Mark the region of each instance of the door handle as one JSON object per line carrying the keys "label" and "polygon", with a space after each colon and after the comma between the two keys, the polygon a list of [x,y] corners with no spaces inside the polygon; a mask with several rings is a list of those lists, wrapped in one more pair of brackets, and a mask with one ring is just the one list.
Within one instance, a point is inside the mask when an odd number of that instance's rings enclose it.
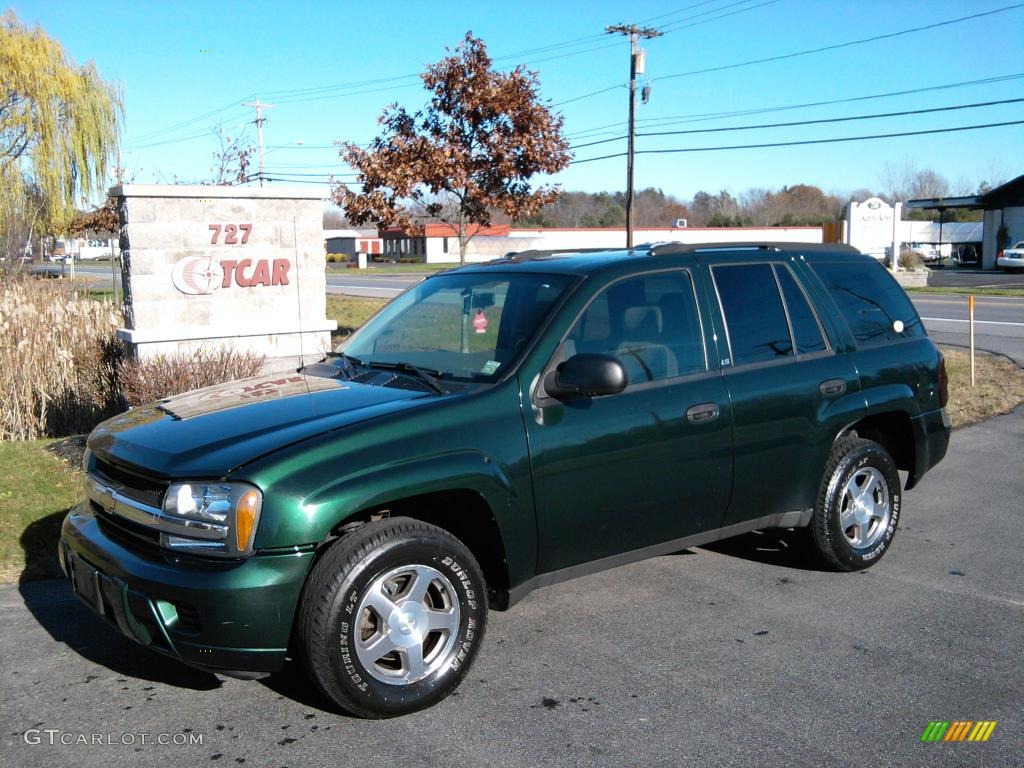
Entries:
{"label": "door handle", "polygon": [[716,403],[710,402],[691,406],[686,411],[686,417],[689,422],[695,424],[710,422],[718,418],[720,414],[719,406]]}
{"label": "door handle", "polygon": [[844,394],[846,390],[846,382],[842,379],[831,379],[823,382],[819,385],[819,390],[822,396],[831,397]]}

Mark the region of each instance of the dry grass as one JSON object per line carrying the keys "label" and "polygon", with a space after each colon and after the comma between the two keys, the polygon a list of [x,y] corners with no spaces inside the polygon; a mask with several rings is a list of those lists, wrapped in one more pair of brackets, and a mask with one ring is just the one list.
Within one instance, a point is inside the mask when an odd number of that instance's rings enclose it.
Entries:
{"label": "dry grass", "polygon": [[124,346],[114,335],[122,320],[119,308],[110,301],[91,298],[83,285],[63,280],[38,280],[17,276],[0,286],[0,433],[0,441],[25,440],[89,432],[100,421],[133,406],[192,389],[255,375],[266,361],[263,355],[205,350],[189,355],[161,357],[144,361],[127,360]]}
{"label": "dry grass", "polygon": [[950,397],[947,409],[954,427],[962,427],[997,415],[1009,413],[1024,402],[1024,371],[1013,362],[1003,357],[983,352],[976,352],[976,386],[972,388],[970,382],[970,356],[968,351],[961,348],[943,346],[950,388]]}
{"label": "dry grass", "polygon": [[120,321],[120,313],[112,303],[89,300],[77,287],[60,280],[45,281],[13,276],[0,286],[0,382],[0,440],[27,439],[87,430],[110,411],[114,395],[110,368],[107,364],[109,347]]}

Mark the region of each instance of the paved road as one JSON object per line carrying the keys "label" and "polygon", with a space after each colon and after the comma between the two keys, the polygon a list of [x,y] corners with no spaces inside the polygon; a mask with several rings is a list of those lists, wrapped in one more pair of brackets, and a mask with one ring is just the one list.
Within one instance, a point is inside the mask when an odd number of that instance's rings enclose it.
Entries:
{"label": "paved road", "polygon": [[1024,288],[1024,272],[1009,273],[998,270],[964,269],[953,267],[933,268],[929,276],[929,286],[966,288],[973,287],[983,287]]}
{"label": "paved road", "polygon": [[[1024,366],[1024,298],[1006,297],[976,297],[975,312],[975,344],[977,348],[1002,354]],[[910,296],[922,317],[930,337],[938,343],[967,347],[969,343],[969,313],[967,297],[930,295],[915,293]]]}
{"label": "paved road", "polygon": [[[364,722],[333,713],[300,678],[283,676],[248,683],[194,672],[123,640],[76,601],[60,580],[0,588],[0,692],[5,730],[4,764],[10,766],[284,766],[797,766],[1020,766],[1024,743],[1021,625],[1024,620],[1024,528],[1020,521],[1019,451],[1024,442],[1024,411],[956,432],[949,457],[904,500],[901,528],[889,553],[876,567],[860,574],[835,574],[809,569],[795,553],[791,534],[752,534],[712,547],[689,550],[539,590],[507,614],[493,614],[481,656],[457,694],[429,711],[390,721]],[[920,735],[931,720],[998,720],[989,742],[921,744]],[[184,746],[154,744],[161,734],[190,734],[203,743]],[[114,744],[60,745],[82,733]],[[57,729],[52,747],[44,729]]]}
{"label": "paved road", "polygon": [[356,272],[353,274],[328,272],[327,277],[327,292],[357,296],[392,299],[410,286],[424,279],[425,274],[396,275],[367,275]]}

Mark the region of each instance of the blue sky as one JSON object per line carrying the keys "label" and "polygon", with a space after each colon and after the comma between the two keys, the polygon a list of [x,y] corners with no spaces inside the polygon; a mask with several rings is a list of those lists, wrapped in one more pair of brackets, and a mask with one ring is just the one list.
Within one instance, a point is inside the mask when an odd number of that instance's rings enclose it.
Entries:
{"label": "blue sky", "polygon": [[[79,62],[93,60],[104,78],[122,83],[126,107],[123,164],[136,183],[207,177],[215,144],[210,129],[221,123],[229,134],[245,129],[255,144],[254,110],[239,105],[255,97],[278,106],[266,113],[267,175],[323,183],[330,172],[349,180],[331,142],[344,139],[364,143],[376,135],[376,116],[391,101],[416,109],[427,100],[416,75],[460,41],[467,29],[484,39],[498,67],[524,64],[539,73],[543,97],[565,115],[565,132],[574,145],[616,139],[576,150],[577,160],[624,151],[629,47],[625,37],[603,33],[608,24],[637,23],[666,28],[665,36],[645,42],[651,101],[637,108],[638,132],[735,127],[939,108],[1024,97],[1024,4],[1006,0],[667,0],[663,2],[445,2],[191,2],[119,2],[49,0],[12,3],[21,21],[40,25]],[[834,193],[881,186],[885,165],[932,168],[950,179],[955,192],[972,191],[979,181],[1024,174],[1024,124],[981,130],[807,146],[637,155],[636,183],[687,199],[700,190],[733,192],[810,182]],[[1023,102],[871,120],[710,133],[638,137],[637,150],[715,147],[895,133],[1024,120]],[[566,189],[594,191],[625,189],[625,159],[621,157],[575,165],[553,178]],[[1000,9],[1008,10],[931,29],[776,61],[695,72],[837,45]],[[789,109],[779,108],[897,92],[920,91],[902,95]],[[937,88],[983,79],[993,82]]]}

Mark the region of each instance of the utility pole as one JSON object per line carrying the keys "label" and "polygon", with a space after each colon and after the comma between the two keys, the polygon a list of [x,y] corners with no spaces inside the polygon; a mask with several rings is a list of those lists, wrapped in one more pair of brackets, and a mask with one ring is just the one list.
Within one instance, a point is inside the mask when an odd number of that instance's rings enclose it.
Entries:
{"label": "utility pole", "polygon": [[264,182],[264,150],[262,126],[265,119],[262,115],[262,109],[270,109],[276,106],[272,104],[262,104],[257,97],[256,102],[250,102],[242,103],[241,106],[254,107],[256,111],[256,120],[254,121],[257,127],[258,139],[259,173],[260,186],[262,187]]}
{"label": "utility pole", "polygon": [[649,39],[661,36],[662,32],[654,28],[642,28],[635,25],[612,25],[605,28],[608,34],[621,34],[629,36],[631,46],[628,124],[626,215],[626,248],[633,248],[633,210],[634,188],[634,147],[635,125],[636,76],[645,72],[645,56],[643,50],[638,47],[639,38]]}

